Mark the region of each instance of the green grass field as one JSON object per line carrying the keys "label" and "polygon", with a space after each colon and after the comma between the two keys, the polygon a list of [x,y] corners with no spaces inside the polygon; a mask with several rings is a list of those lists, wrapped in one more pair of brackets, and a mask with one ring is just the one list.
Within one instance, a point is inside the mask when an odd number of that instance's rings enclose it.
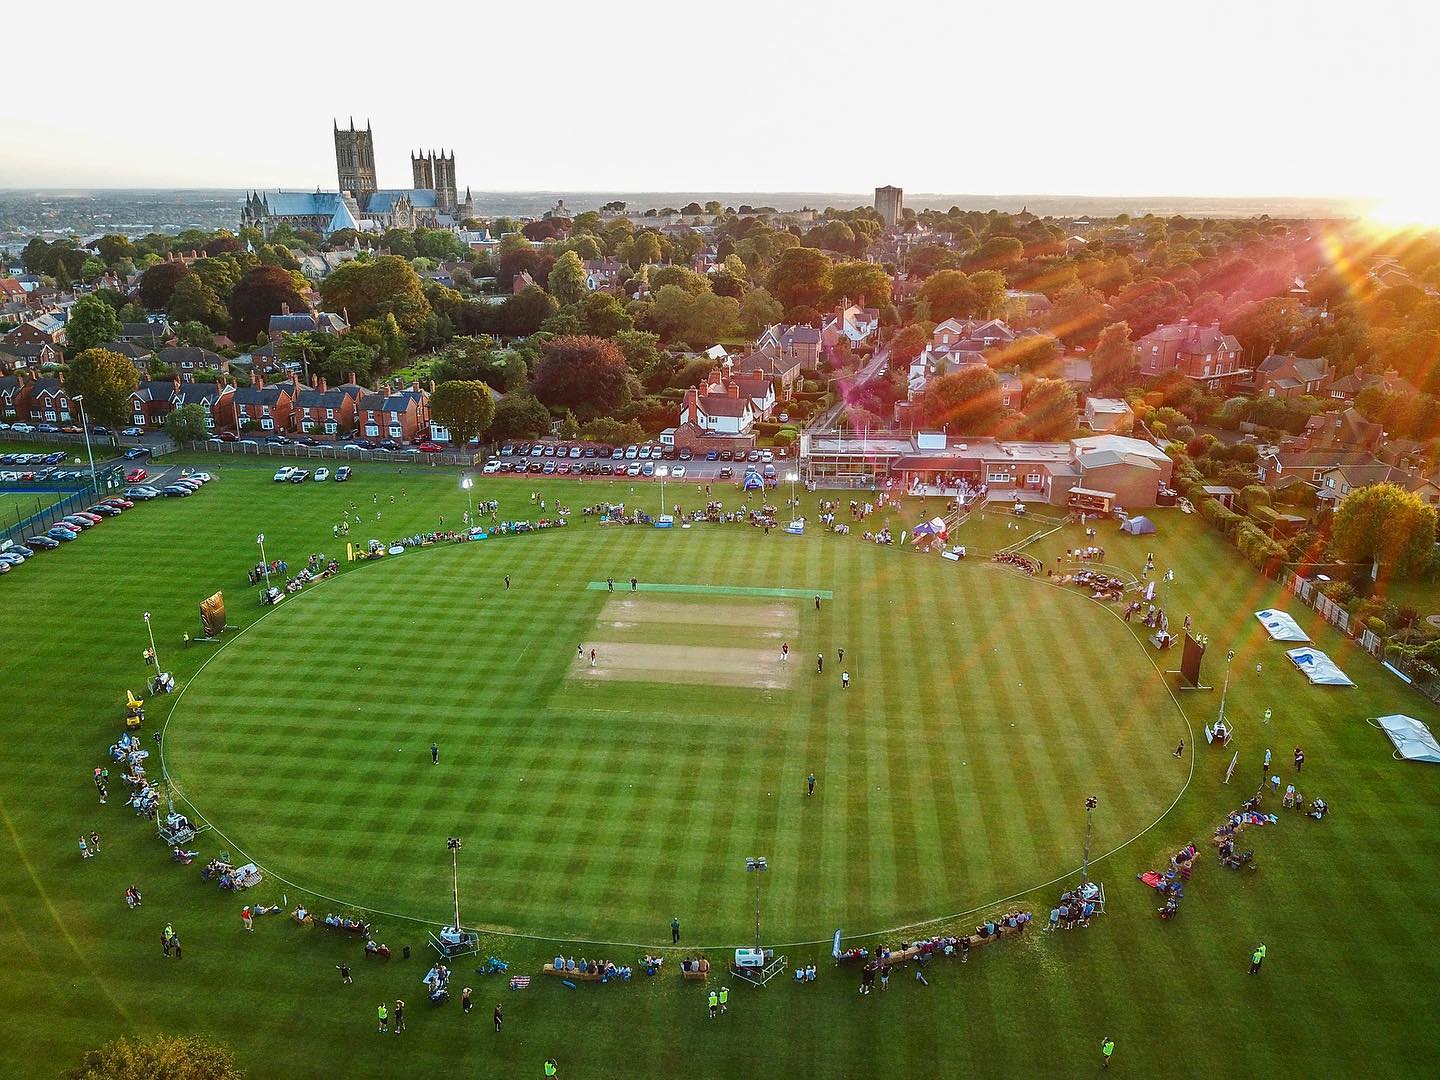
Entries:
{"label": "green grass field", "polygon": [[[198,1031],[227,1042],[253,1076],[413,1076],[472,1066],[487,1075],[536,1075],[551,1054],[565,1075],[975,1074],[1066,1075],[1096,1067],[1101,1036],[1117,1038],[1117,1067],[1216,1077],[1280,1068],[1303,1075],[1427,1074],[1440,1047],[1424,989],[1440,980],[1429,894],[1440,827],[1440,771],[1391,761],[1388,741],[1361,718],[1401,710],[1440,726],[1440,715],[1296,603],[1288,608],[1359,684],[1355,691],[1309,688],[1249,614],[1283,599],[1197,521],[1162,512],[1158,537],[1127,538],[1102,525],[1108,563],[1138,571],[1148,549],[1178,577],[1163,600],[1213,637],[1207,675],[1219,685],[1225,648],[1236,648],[1227,710],[1238,723],[1238,779],[1221,784],[1229,754],[1195,745],[1219,694],[1171,694],[1158,656],[1113,613],[1075,592],[991,566],[977,554],[1024,538],[997,512],[958,530],[973,556],[962,564],[864,543],[858,535],[790,537],[736,525],[665,531],[596,526],[578,507],[630,494],[625,484],[481,480],[473,496],[501,499],[502,516],[532,517],[528,492],[560,495],[578,511],[567,529],[407,553],[357,567],[266,610],[244,580],[261,530],[272,558],[339,552],[330,528],[353,500],[367,519],[350,538],[389,537],[458,520],[465,505],[453,471],[362,467],[350,485],[272,485],[268,467],[218,463],[219,480],[193,499],[149,503],[0,579],[8,753],[0,760],[0,944],[10,961],[0,989],[0,1074],[62,1074],[86,1047],[123,1032]],[[682,918],[687,945],[744,944],[754,927],[747,854],[770,858],[763,903],[767,942],[810,942],[966,912],[942,927],[964,928],[1001,905],[1048,911],[1059,886],[1038,887],[1078,867],[1087,793],[1098,795],[1092,875],[1106,884],[1110,912],[1085,931],[1028,937],[930,966],[928,989],[902,972],[888,994],[860,999],[857,973],[831,964],[827,945],[790,945],[790,962],[819,964],[818,984],[732,991],[731,1016],[709,1025],[700,989],[674,975],[572,991],[537,973],[556,949],[632,962]],[[306,900],[316,911],[371,907],[377,938],[416,950],[412,960],[365,961],[357,943],[271,917],[244,934],[237,898],[200,883],[115,796],[101,809],[88,776],[119,729],[125,688],[143,683],[144,610],[183,693],[151,703],[147,733],[167,723],[166,760],[177,788],[216,828],[200,835],[201,856],[245,852],[271,874],[250,901]],[[423,931],[449,911],[448,835],[459,835],[465,922],[488,929],[483,946],[537,979],[523,994],[459,968],[483,1012],[503,1000],[508,1025],[423,1005]],[[1285,767],[1297,742],[1308,754],[1302,789],[1333,804],[1324,824],[1292,816],[1246,835],[1263,868],[1243,877],[1217,867],[1207,841],[1214,823],[1253,789],[1265,744]],[[1192,837],[1204,851],[1177,921],[1160,923],[1154,894],[1133,880]],[[223,587],[236,631],[222,647],[180,642],[196,629],[198,600]],[[410,1034],[378,1043],[372,1016],[380,998],[408,1000]],[[1025,549],[1049,560],[1082,540],[1072,525]],[[186,941],[184,962],[163,959],[155,939],[168,919]],[[632,574],[643,582],[724,587],[722,591],[624,593]],[[82,862],[74,838],[98,828],[102,855]],[[1270,946],[1262,977],[1245,975],[1255,941]],[[914,502],[888,523],[908,528],[926,512]],[[120,893],[134,882],[147,901],[132,913]],[[357,984],[341,988],[333,964],[352,962]],[[853,686],[839,689],[839,647]],[[617,596],[589,585],[615,576]]]}

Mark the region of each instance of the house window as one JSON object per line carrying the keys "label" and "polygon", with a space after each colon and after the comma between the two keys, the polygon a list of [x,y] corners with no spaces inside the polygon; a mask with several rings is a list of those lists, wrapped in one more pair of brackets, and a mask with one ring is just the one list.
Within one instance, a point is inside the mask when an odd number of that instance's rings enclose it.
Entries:
{"label": "house window", "polygon": [[1043,479],[1040,473],[1031,473],[1026,475],[1026,485],[1039,485]]}
{"label": "house window", "polygon": [[398,424],[391,424],[388,430],[391,438],[399,438],[402,434],[402,427]]}
{"label": "house window", "polygon": [[334,410],[326,408],[326,421],[334,420]]}
{"label": "house window", "polygon": [[1011,482],[1010,474],[1006,471],[996,471],[992,470],[988,472],[987,479],[989,483],[993,483],[1002,484]]}
{"label": "house window", "polygon": [[1268,396],[1272,398],[1276,396],[1276,391],[1274,387],[1270,387],[1268,391]]}
{"label": "house window", "polygon": [[145,421],[144,415],[139,412],[134,413],[132,418],[134,425],[139,426],[143,425]]}
{"label": "house window", "polygon": [[262,416],[270,416],[270,405],[262,405]]}
{"label": "house window", "polygon": [[379,433],[379,427],[373,423],[368,423],[365,427],[365,433],[367,437],[378,437]]}
{"label": "house window", "polygon": [[1011,399],[1009,394],[1005,394],[1002,398],[1002,405],[1008,408],[1011,404]]}
{"label": "house window", "polygon": [[54,410],[47,410],[45,413],[46,420],[53,421],[57,419],[56,414]]}
{"label": "house window", "polygon": [[334,435],[337,431],[337,424],[332,422],[328,422],[324,425],[326,434]]}
{"label": "house window", "polygon": [[267,417],[260,420],[260,427],[264,430],[268,431],[273,429],[274,424],[273,419]]}
{"label": "house window", "polygon": [[207,429],[213,429],[215,425],[213,416],[206,414],[205,423]]}

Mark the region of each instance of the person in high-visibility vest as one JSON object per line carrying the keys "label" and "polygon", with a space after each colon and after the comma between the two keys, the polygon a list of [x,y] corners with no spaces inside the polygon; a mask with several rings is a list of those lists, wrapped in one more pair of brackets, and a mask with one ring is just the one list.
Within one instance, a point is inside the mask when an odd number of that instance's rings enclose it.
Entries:
{"label": "person in high-visibility vest", "polygon": [[544,1075],[547,1077],[555,1077],[557,1074],[557,1064],[553,1058],[548,1058],[544,1064]]}
{"label": "person in high-visibility vest", "polygon": [[722,987],[719,992],[719,997],[720,1011],[722,1014],[728,1012],[728,987]]}
{"label": "person in high-visibility vest", "polygon": [[1108,1069],[1114,1052],[1115,1046],[1114,1040],[1107,1035],[1102,1042],[1102,1068]]}
{"label": "person in high-visibility vest", "polygon": [[1253,975],[1259,973],[1267,952],[1265,945],[1261,942],[1252,953],[1252,962],[1250,972]]}
{"label": "person in high-visibility vest", "polygon": [[711,1019],[716,1018],[718,1009],[719,998],[715,990],[711,990],[708,995],[708,1014]]}
{"label": "person in high-visibility vest", "polygon": [[387,1031],[388,1021],[388,1011],[386,1005],[382,1002],[377,1007],[378,1032],[383,1034]]}

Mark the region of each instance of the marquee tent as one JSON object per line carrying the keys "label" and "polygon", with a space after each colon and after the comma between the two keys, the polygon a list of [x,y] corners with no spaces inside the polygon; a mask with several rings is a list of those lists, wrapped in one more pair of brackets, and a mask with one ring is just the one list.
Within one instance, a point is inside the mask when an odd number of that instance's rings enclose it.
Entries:
{"label": "marquee tent", "polygon": [[916,525],[912,532],[912,536],[917,539],[924,537],[937,537],[942,541],[948,538],[948,527],[943,519],[936,517],[927,522],[923,521]]}
{"label": "marquee tent", "polygon": [[1408,715],[1396,714],[1377,718],[1371,721],[1382,728],[1395,746],[1395,756],[1400,759],[1436,763],[1440,763],[1440,744],[1424,724]]}
{"label": "marquee tent", "polygon": [[1140,535],[1153,534],[1157,532],[1156,526],[1150,519],[1144,516],[1135,516],[1124,521],[1121,526],[1122,531],[1134,535]]}
{"label": "marquee tent", "polygon": [[1272,639],[1280,641],[1299,642],[1307,642],[1311,640],[1292,617],[1283,612],[1269,609],[1256,612],[1255,616],[1263,625]]}
{"label": "marquee tent", "polygon": [[1286,652],[1287,656],[1307,677],[1312,684],[1320,685],[1353,687],[1355,685],[1325,653],[1309,648],[1298,648]]}
{"label": "marquee tent", "polygon": [[750,470],[744,475],[742,485],[744,491],[759,490],[764,490],[764,482],[760,474],[754,470]]}

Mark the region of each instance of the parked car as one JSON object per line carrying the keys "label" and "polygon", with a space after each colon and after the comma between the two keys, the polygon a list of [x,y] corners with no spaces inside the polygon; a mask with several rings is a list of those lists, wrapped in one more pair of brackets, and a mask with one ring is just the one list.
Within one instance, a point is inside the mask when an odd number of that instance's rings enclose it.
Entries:
{"label": "parked car", "polygon": [[319,482],[329,481],[330,473],[328,468],[322,466],[316,470],[313,477],[314,481]]}
{"label": "parked car", "polygon": [[158,497],[160,494],[159,490],[150,486],[132,486],[125,489],[123,493],[127,499],[139,501],[147,501]]}
{"label": "parked car", "polygon": [[655,475],[655,464],[651,461],[642,462],[641,469],[642,476],[651,477]]}
{"label": "parked car", "polygon": [[429,454],[442,452],[444,448],[436,443],[430,442],[425,442],[420,444],[417,448],[420,452]]}
{"label": "parked car", "polygon": [[119,432],[122,437],[139,437],[144,434],[143,430],[137,427],[126,427]]}
{"label": "parked car", "polygon": [[273,478],[274,482],[289,482],[297,471],[295,467],[283,466],[276,471]]}
{"label": "parked car", "polygon": [[78,425],[68,424],[60,427],[60,433],[75,435],[83,434],[82,430]]}
{"label": "parked car", "polygon": [[134,468],[127,472],[124,479],[127,484],[138,484],[144,481],[148,476],[148,471],[143,468]]}
{"label": "parked car", "polygon": [[107,426],[101,425],[96,425],[91,428],[91,433],[96,436],[105,436],[107,437],[111,435],[111,431]]}
{"label": "parked car", "polygon": [[734,473],[732,468],[728,466],[723,466],[719,469],[718,474],[719,478],[724,479],[733,478]]}
{"label": "parked car", "polygon": [[757,449],[751,449],[748,454],[747,457],[750,462],[756,462],[761,460],[761,452]]}
{"label": "parked car", "polygon": [[693,452],[691,448],[685,447],[678,452],[678,459],[683,462],[687,462],[693,459]]}
{"label": "parked car", "polygon": [[616,447],[610,452],[610,457],[615,460],[623,460],[627,454],[625,448],[620,447]]}
{"label": "parked car", "polygon": [[572,446],[569,450],[569,457],[573,459],[582,457],[584,452],[583,448],[577,445],[578,446]]}
{"label": "parked car", "polygon": [[151,452],[149,448],[143,447],[131,447],[124,452],[123,457],[128,460],[137,460],[148,456]]}
{"label": "parked car", "polygon": [[308,435],[299,435],[293,441],[298,445],[310,447],[319,445],[317,440],[313,437]]}
{"label": "parked car", "polygon": [[7,572],[11,567],[23,565],[24,559],[22,556],[6,551],[0,553],[0,572]]}
{"label": "parked car", "polygon": [[682,464],[677,464],[672,468],[671,473],[672,478],[677,479],[683,479],[686,475],[687,471],[685,466]]}
{"label": "parked car", "polygon": [[123,512],[121,508],[101,503],[88,508],[88,512],[103,517],[109,517],[118,516]]}
{"label": "parked car", "polygon": [[766,463],[771,463],[774,459],[774,455],[773,451],[769,449],[766,449],[761,452],[761,458]]}
{"label": "parked car", "polygon": [[51,539],[61,543],[75,540],[78,535],[78,529],[73,529],[57,524],[47,531],[45,535]]}
{"label": "parked car", "polygon": [[633,462],[625,468],[626,475],[632,477],[640,475],[641,467],[638,462]]}
{"label": "parked car", "polygon": [[283,446],[291,444],[292,440],[282,434],[275,434],[268,437],[266,441],[272,445]]}
{"label": "parked car", "polygon": [[35,432],[49,434],[58,433],[60,429],[58,426],[52,423],[41,423],[34,428]]}
{"label": "parked car", "polygon": [[638,459],[640,453],[640,449],[636,444],[631,444],[625,448],[624,455],[624,459],[631,461]]}
{"label": "parked car", "polygon": [[302,468],[296,468],[291,471],[290,482],[298,484],[306,481],[310,475],[309,470]]}
{"label": "parked car", "polygon": [[127,510],[134,507],[134,503],[128,499],[116,496],[113,496],[102,500],[105,504],[117,507],[123,510]]}
{"label": "parked car", "polygon": [[494,474],[500,472],[501,461],[493,459],[486,462],[481,471],[486,474]]}
{"label": "parked car", "polygon": [[536,458],[540,457],[544,454],[545,448],[542,444],[536,443],[530,448],[529,457]]}
{"label": "parked car", "polygon": [[543,473],[547,475],[553,475],[556,471],[556,464],[553,460],[544,462]]}
{"label": "parked car", "polygon": [[85,530],[93,527],[97,522],[79,514],[71,514],[64,517],[61,523],[71,525],[81,530]]}
{"label": "parked car", "polygon": [[334,479],[338,482],[343,482],[348,480],[352,474],[352,470],[350,466],[341,466],[336,470]]}
{"label": "parked car", "polygon": [[221,442],[231,443],[239,441],[239,437],[235,432],[222,432],[218,437]]}
{"label": "parked car", "polygon": [[708,461],[716,461],[719,457],[719,451],[712,449],[707,451],[705,459]]}
{"label": "parked car", "polygon": [[59,547],[59,541],[47,535],[41,535],[27,538],[26,545],[35,550],[52,550]]}
{"label": "parked car", "polygon": [[28,434],[35,431],[35,427],[27,423],[16,423],[11,426],[11,430],[15,432]]}
{"label": "parked car", "polygon": [[670,474],[670,466],[662,464],[654,468],[654,475],[659,478],[668,478]]}
{"label": "parked car", "polygon": [[165,497],[187,497],[194,494],[193,489],[186,485],[180,484],[172,484],[162,489],[161,495]]}
{"label": "parked car", "polygon": [[572,468],[569,462],[559,462],[556,468],[556,473],[562,475],[569,474]]}

